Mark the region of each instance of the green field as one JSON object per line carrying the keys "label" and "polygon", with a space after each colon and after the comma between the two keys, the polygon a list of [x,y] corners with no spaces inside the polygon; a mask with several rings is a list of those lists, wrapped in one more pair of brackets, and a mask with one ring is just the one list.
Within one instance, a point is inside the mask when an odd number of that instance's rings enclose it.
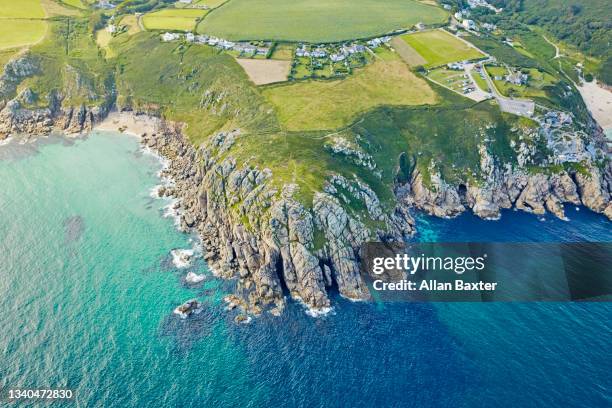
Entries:
{"label": "green field", "polygon": [[480,89],[486,92],[490,92],[489,87],[486,81],[479,73],[474,70],[471,73],[472,77],[477,85]]}
{"label": "green field", "polygon": [[387,0],[383,7],[379,0],[295,0],[290,2],[285,0],[230,0],[229,2],[211,12],[198,27],[199,32],[233,40],[249,40],[256,39],[269,40],[302,41],[317,43],[338,41],[376,36],[401,28],[408,28],[419,22],[427,24],[441,23],[446,21],[448,14],[440,8],[418,2],[414,0]]}
{"label": "green field", "polygon": [[281,125],[288,130],[303,130],[334,129],[348,124],[357,114],[381,105],[411,105],[432,104],[438,101],[435,93],[424,80],[414,75],[403,62],[398,57],[391,61],[378,60],[362,69],[356,70],[355,74],[341,80],[309,81],[287,85],[272,87],[263,90],[263,95],[276,107]]}
{"label": "green field", "polygon": [[429,68],[447,64],[448,63],[481,58],[485,56],[477,50],[443,30],[433,30],[404,35],[401,38],[424,58],[426,62],[425,67]]}
{"label": "green field", "polygon": [[143,23],[146,29],[151,30],[171,30],[190,31],[194,30],[198,19],[204,16],[208,12],[205,10],[193,9],[166,9],[148,14],[143,17]]}
{"label": "green field", "polygon": [[0,19],[0,49],[7,49],[32,44],[40,40],[45,35],[46,29],[46,22],[41,20],[11,19]]}
{"label": "green field", "polygon": [[0,0],[0,18],[44,18],[45,14],[39,0]]}

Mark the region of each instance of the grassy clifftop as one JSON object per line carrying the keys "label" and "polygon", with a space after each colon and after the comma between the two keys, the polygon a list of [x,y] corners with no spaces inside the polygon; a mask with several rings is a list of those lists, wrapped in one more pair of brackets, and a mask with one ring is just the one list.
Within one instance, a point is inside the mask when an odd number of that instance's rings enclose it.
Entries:
{"label": "grassy clifftop", "polygon": [[[350,179],[356,177],[368,184],[389,208],[393,205],[393,185],[399,174],[399,157],[404,152],[413,166],[418,166],[424,174],[434,168],[450,181],[479,177],[478,145],[490,138],[493,150],[502,160],[513,161],[514,157],[508,143],[513,134],[510,129],[524,124],[519,118],[502,115],[497,107],[488,102],[474,104],[441,88],[425,89],[434,96],[435,105],[411,106],[407,103],[394,107],[372,106],[339,127],[331,125],[319,130],[291,130],[282,125],[283,118],[269,101],[267,93],[276,88],[256,88],[232,57],[210,48],[176,43],[160,43],[157,37],[145,32],[112,43],[116,50],[118,104],[136,109],[159,111],[167,118],[187,123],[186,133],[195,145],[202,143],[216,131],[239,128],[243,131],[227,154],[237,158],[238,162],[271,169],[278,187],[291,182],[300,186],[298,197],[307,206],[311,205],[313,192],[321,191],[326,179],[335,174]],[[333,109],[321,104],[320,110]]]}
{"label": "grassy clifftop", "polygon": [[[390,211],[396,205],[393,190],[397,180],[407,182],[413,169],[419,169],[426,184],[433,174],[438,174],[449,183],[477,183],[482,178],[479,147],[485,145],[499,165],[516,162],[516,152],[509,146],[530,134],[534,124],[527,120],[501,113],[496,105],[488,101],[477,103],[427,81],[421,75],[404,64],[396,54],[388,50],[373,56],[372,62],[343,79],[312,80],[262,87],[256,87],[232,56],[216,48],[181,41],[161,42],[158,33],[129,30],[113,35],[105,45],[105,50],[98,48],[93,35],[104,26],[99,14],[91,13],[86,17],[57,17],[49,20],[50,30],[46,39],[30,50],[31,56],[41,63],[41,71],[20,84],[21,89],[27,87],[40,96],[39,105],[47,104],[45,97],[56,91],[64,95],[64,105],[99,105],[111,99],[121,108],[157,113],[170,120],[184,123],[186,135],[195,146],[205,143],[217,132],[241,129],[232,145],[222,155],[235,157],[238,164],[268,168],[272,171],[272,182],[278,189],[287,184],[298,185],[297,199],[308,208],[312,206],[312,198],[334,175],[366,184],[376,193],[384,208]],[[348,209],[369,225],[374,225],[362,203],[346,194],[339,194]],[[536,145],[536,140],[523,140]],[[517,57],[530,58],[516,52]]]}

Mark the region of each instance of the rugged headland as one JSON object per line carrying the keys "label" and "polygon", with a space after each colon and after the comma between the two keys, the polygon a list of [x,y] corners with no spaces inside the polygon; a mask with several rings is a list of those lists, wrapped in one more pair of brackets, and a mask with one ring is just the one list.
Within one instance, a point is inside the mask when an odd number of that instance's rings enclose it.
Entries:
{"label": "rugged headland", "polygon": [[[170,160],[162,175],[172,181],[160,190],[161,195],[177,197],[182,229],[200,234],[207,263],[218,277],[237,280],[236,293],[227,300],[250,314],[282,312],[286,294],[304,303],[313,313],[328,311],[331,293],[336,292],[349,299],[366,300],[370,295],[360,276],[360,246],[367,241],[400,241],[415,233],[412,211],[420,210],[439,217],[453,217],[467,210],[485,219],[500,218],[501,210],[514,208],[542,215],[548,211],[564,219],[563,203],[585,206],[612,219],[612,168],[603,134],[587,113],[570,114],[550,106],[539,113],[539,122],[502,113],[491,100],[476,104],[434,87],[438,99],[434,106],[379,106],[359,115],[345,128],[320,131],[287,131],[280,125],[276,112],[247,78],[233,58],[210,49],[160,43],[158,36],[141,33],[117,46],[118,60],[108,63],[96,52],[84,61],[81,52],[65,55],[61,66],[46,57],[60,47],[53,45],[20,55],[6,64],[0,77],[0,138],[13,134],[43,135],[55,131],[74,133],[89,132],[114,109],[125,115],[149,115],[157,118],[155,128],[141,132],[142,144]],[[71,25],[72,35],[79,35],[79,26]],[[87,38],[86,24],[81,24],[82,38]]]}

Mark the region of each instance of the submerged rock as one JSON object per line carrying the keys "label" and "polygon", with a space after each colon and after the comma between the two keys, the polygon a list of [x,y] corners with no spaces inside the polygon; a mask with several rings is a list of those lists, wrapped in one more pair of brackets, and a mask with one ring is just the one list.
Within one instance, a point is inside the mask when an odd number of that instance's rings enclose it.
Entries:
{"label": "submerged rock", "polygon": [[174,314],[176,314],[183,319],[185,319],[194,314],[200,313],[202,310],[202,305],[195,299],[191,299],[174,309]]}

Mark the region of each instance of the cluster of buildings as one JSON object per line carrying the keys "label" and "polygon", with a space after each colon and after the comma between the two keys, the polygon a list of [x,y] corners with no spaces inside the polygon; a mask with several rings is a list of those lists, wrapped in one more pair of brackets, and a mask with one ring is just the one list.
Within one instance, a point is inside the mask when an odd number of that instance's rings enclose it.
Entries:
{"label": "cluster of buildings", "polygon": [[[296,57],[307,57],[319,59],[324,59],[328,58],[333,62],[339,62],[344,61],[352,55],[361,54],[367,51],[366,45],[359,43],[349,43],[351,44],[335,45],[319,45],[311,46],[304,44],[299,45],[295,52]],[[387,36],[369,40],[365,43],[372,48],[376,48],[388,42],[392,37]]]}
{"label": "cluster of buildings", "polygon": [[234,51],[245,54],[249,54],[253,56],[258,55],[266,56],[270,51],[270,47],[256,46],[250,43],[228,41],[224,39],[205,35],[196,35],[192,33],[181,34],[179,33],[166,32],[161,35],[161,40],[164,42],[176,41],[184,38],[186,42],[204,45],[208,45],[220,49],[228,51]]}
{"label": "cluster of buildings", "polygon": [[529,79],[529,75],[519,71],[515,71],[503,76],[499,75],[494,76],[494,80],[499,81],[503,80],[511,84],[519,86],[527,85]]}
{"label": "cluster of buildings", "polygon": [[452,62],[454,63],[449,63],[447,64],[447,68],[450,70],[464,70],[465,67],[463,62]]}

